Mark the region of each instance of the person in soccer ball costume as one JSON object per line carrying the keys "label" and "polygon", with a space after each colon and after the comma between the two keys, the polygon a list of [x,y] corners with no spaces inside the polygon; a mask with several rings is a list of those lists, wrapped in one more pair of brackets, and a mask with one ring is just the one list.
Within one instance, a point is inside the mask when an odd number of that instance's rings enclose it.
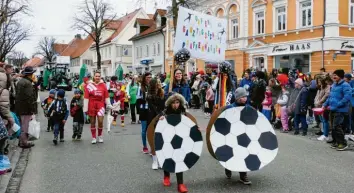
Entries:
{"label": "person in soccer ball costume", "polygon": [[[186,102],[184,98],[181,94],[175,93],[166,100],[165,105],[165,110],[161,113],[161,117],[158,119],[162,120],[165,119],[165,116],[173,114],[181,114],[186,115],[186,110],[184,106],[185,103],[186,105]],[[181,193],[185,193],[189,191],[187,189],[183,182],[183,174],[182,172],[180,173],[176,173],[177,180],[178,186],[178,191]],[[164,171],[164,175],[163,184],[165,186],[169,186],[171,185],[170,178],[170,173],[166,171]]]}
{"label": "person in soccer ball costume", "polygon": [[[232,104],[227,106],[226,109],[234,107],[243,106],[245,106],[247,102],[247,92],[245,88],[244,87],[240,87],[236,89],[235,94],[235,102]],[[239,172],[240,176],[240,182],[246,185],[250,185],[251,183],[251,181],[249,181],[247,176],[247,172]],[[226,169],[225,168],[225,173],[228,179],[231,179],[232,173],[230,170]]]}
{"label": "person in soccer ball costume", "polygon": [[107,105],[107,108],[111,109],[112,107],[109,97],[107,88],[105,84],[101,79],[101,74],[98,70],[94,75],[94,82],[90,83],[89,82],[85,88],[84,97],[84,113],[87,113],[88,116],[90,116],[91,131],[92,137],[92,144],[96,144],[97,141],[96,136],[96,118],[97,116],[98,126],[98,141],[99,143],[103,143],[103,123],[105,111],[105,105]]}

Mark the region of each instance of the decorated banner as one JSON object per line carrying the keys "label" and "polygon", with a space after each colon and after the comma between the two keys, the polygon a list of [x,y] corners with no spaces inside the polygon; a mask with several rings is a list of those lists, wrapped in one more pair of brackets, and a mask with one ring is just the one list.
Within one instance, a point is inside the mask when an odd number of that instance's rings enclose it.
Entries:
{"label": "decorated banner", "polygon": [[207,61],[216,62],[220,62],[225,60],[225,55],[227,35],[227,23],[226,19],[218,18],[210,15],[204,14],[191,10],[187,9],[183,7],[179,7],[178,19],[175,37],[174,51],[175,55],[181,48],[185,48],[189,50],[191,54],[191,57]]}

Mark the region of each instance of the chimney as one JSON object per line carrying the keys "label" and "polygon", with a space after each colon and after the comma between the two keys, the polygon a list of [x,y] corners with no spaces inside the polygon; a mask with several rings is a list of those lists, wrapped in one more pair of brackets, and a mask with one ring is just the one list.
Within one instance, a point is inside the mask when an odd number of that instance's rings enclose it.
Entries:
{"label": "chimney", "polygon": [[76,34],[75,37],[77,39],[81,39],[81,34]]}

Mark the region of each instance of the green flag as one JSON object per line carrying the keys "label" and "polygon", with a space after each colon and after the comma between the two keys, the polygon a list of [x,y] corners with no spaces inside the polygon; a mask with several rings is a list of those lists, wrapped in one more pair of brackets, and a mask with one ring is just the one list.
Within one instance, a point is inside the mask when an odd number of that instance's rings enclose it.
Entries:
{"label": "green flag", "polygon": [[116,70],[115,74],[118,78],[119,81],[122,81],[123,79],[123,69],[120,63],[118,67]]}
{"label": "green flag", "polygon": [[83,64],[80,69],[79,80],[78,81],[78,85],[81,85],[83,83],[83,79],[86,75],[87,69],[86,64]]}

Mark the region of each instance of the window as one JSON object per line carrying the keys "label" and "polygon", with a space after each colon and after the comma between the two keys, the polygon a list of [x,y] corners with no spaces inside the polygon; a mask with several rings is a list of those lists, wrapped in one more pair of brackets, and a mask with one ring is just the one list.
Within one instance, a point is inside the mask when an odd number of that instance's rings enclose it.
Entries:
{"label": "window", "polygon": [[264,34],[264,30],[265,32],[264,27],[265,29],[264,23],[265,25],[264,11],[260,12],[259,12],[255,14],[255,20],[256,24],[255,29],[256,35],[263,34]]}
{"label": "window", "polygon": [[312,26],[312,5],[311,1],[307,1],[305,2],[304,2],[300,4],[301,17],[300,21],[301,19],[301,27],[307,27]]}
{"label": "window", "polygon": [[157,55],[160,55],[160,43],[157,43]]}
{"label": "window", "polygon": [[136,54],[135,52],[136,58],[139,58],[139,50],[137,46],[136,48]]}
{"label": "window", "polygon": [[124,48],[123,50],[123,54],[124,56],[128,56],[129,55],[129,51],[128,48]]}
{"label": "window", "polygon": [[109,59],[111,56],[111,47],[109,47],[108,54]]}
{"label": "window", "polygon": [[150,56],[149,55],[149,47],[150,46],[146,45],[146,57]]}
{"label": "window", "polygon": [[354,24],[354,0],[350,0],[350,6],[349,4],[350,10],[349,16],[350,16],[349,22],[350,24]]}
{"label": "window", "polygon": [[277,23],[276,27],[276,31],[285,31],[286,29],[286,8],[284,7],[278,7],[280,8],[276,8],[276,21],[277,19],[276,25]]}
{"label": "window", "polygon": [[238,19],[233,19],[231,22],[232,26],[231,27],[231,38],[234,39],[238,38],[238,34],[239,28]]}
{"label": "window", "polygon": [[157,55],[156,54],[156,45],[157,44],[153,43],[153,56]]}

